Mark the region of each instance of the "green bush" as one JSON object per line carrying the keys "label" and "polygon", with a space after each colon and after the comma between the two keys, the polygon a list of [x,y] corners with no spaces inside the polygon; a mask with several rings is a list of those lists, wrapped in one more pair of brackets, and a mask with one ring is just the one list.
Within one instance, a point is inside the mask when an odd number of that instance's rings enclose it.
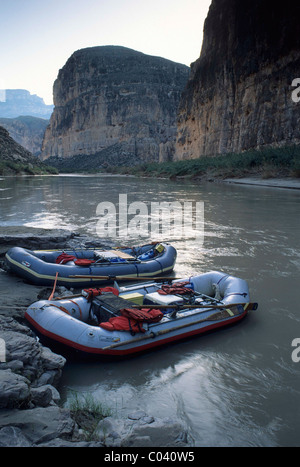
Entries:
{"label": "green bush", "polygon": [[300,176],[300,146],[295,145],[278,148],[266,148],[259,150],[251,150],[240,153],[234,153],[212,156],[205,156],[193,159],[169,162],[155,163],[144,163],[138,166],[130,167],[114,167],[113,173],[124,173],[136,175],[172,177],[194,177],[206,175],[222,178],[232,176],[241,176],[253,173],[261,173],[267,170],[271,173],[276,174],[281,171],[285,174],[289,173]]}
{"label": "green bush", "polygon": [[69,403],[70,411],[73,417],[77,424],[83,431],[87,440],[92,439],[95,430],[99,422],[104,418],[112,415],[112,411],[104,404],[98,401],[90,394],[79,396],[77,392],[73,392],[72,397]]}
{"label": "green bush", "polygon": [[10,161],[11,160],[2,160],[0,163],[0,175],[6,175],[10,174],[17,175],[23,174],[32,175],[54,174],[58,174],[58,170],[53,167],[45,165],[36,165]]}

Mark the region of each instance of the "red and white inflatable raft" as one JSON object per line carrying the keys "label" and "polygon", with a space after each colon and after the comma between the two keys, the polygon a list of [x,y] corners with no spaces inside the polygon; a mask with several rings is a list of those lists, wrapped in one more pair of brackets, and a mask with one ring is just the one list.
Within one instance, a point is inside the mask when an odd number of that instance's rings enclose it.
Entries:
{"label": "red and white inflatable raft", "polygon": [[104,356],[124,356],[137,353],[232,324],[244,318],[250,309],[257,309],[257,304],[250,302],[248,284],[242,279],[215,271],[170,282],[154,281],[120,287],[117,285],[100,289],[84,289],[80,295],[50,300],[43,300],[33,303],[27,310],[25,316],[36,332],[40,335],[85,355]]}

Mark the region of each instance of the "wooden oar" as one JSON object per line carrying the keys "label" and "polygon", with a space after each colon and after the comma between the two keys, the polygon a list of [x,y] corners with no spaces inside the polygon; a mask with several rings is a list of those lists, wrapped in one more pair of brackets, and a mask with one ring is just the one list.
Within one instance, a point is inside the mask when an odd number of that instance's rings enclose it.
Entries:
{"label": "wooden oar", "polygon": [[169,308],[182,309],[182,308],[191,309],[203,308],[208,309],[228,309],[233,308],[239,306],[243,306],[247,305],[247,309],[250,310],[256,310],[258,305],[257,303],[240,303],[217,305],[210,304],[206,305],[197,304],[191,305],[192,304],[187,304],[181,303],[183,304],[155,305],[132,305],[128,306],[131,308],[135,308],[139,309],[143,308],[158,309],[171,309]]}
{"label": "wooden oar", "polygon": [[54,297],[53,300],[56,301],[62,300],[65,299],[69,299],[78,298],[83,296],[81,292],[80,294],[75,294],[66,296],[62,296]]}
{"label": "wooden oar", "polygon": [[[157,333],[152,332],[149,334],[125,341],[116,343],[109,346],[103,348],[102,350],[109,350],[121,346],[134,343],[151,338],[155,338],[155,337],[169,333],[181,329],[208,321],[214,321],[218,320],[225,319],[231,316],[228,311],[224,310],[215,313],[206,318],[183,324],[170,328],[161,330],[156,332]],[[240,312],[237,307],[236,309],[231,310],[234,316],[240,314]]]}
{"label": "wooden oar", "polygon": [[143,281],[147,280],[148,281],[164,281],[177,280],[180,278],[172,277],[140,277],[120,276],[108,276],[88,275],[71,275],[68,277],[73,278],[77,278],[88,279],[95,280],[93,279],[100,280],[126,280],[139,281],[139,280]]}

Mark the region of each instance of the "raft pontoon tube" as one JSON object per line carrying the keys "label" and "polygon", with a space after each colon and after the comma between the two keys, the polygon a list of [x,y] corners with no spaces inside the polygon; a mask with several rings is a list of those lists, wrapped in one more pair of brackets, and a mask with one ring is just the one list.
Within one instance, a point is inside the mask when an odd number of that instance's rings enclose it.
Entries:
{"label": "raft pontoon tube", "polygon": [[[50,342],[60,344],[80,354],[98,356],[125,356],[137,353],[232,324],[244,318],[250,309],[256,309],[258,304],[250,303],[248,284],[243,280],[220,272],[209,272],[170,283],[153,281],[120,287],[115,283],[114,287],[107,287],[101,290],[87,289],[83,291],[81,296],[69,297],[53,300],[42,300],[33,304],[27,309],[25,316],[34,330],[42,337],[47,337]],[[149,313],[149,318],[138,320],[128,318],[128,310],[142,311],[144,315]],[[150,313],[155,310],[154,318]]]}
{"label": "raft pontoon tube", "polygon": [[[41,250],[33,251],[19,247],[11,248],[6,254],[6,264],[12,272],[36,285],[53,285],[57,273],[57,285],[69,287],[82,287],[104,283],[106,279],[95,278],[91,276],[118,277],[120,281],[122,276],[132,279],[139,277],[152,277],[171,272],[174,267],[177,253],[174,247],[165,243],[159,243],[145,245],[134,248],[117,248],[110,250],[84,249],[66,250]],[[61,257],[64,264],[59,264]]]}

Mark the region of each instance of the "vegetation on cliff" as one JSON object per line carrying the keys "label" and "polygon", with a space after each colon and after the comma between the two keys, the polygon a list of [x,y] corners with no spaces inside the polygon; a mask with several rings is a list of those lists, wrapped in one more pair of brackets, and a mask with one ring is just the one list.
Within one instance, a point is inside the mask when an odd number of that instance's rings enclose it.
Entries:
{"label": "vegetation on cliff", "polygon": [[0,127],[0,175],[10,175],[25,174],[29,175],[44,174],[51,174],[58,173],[56,169],[47,165],[42,162],[10,137],[8,131],[2,127]]}
{"label": "vegetation on cliff", "polygon": [[260,150],[250,150],[243,153],[233,153],[224,155],[208,156],[204,156],[196,159],[159,163],[151,163],[139,165],[132,167],[108,167],[106,172],[148,176],[159,176],[172,178],[178,177],[212,179],[223,179],[231,177],[240,177],[252,175],[258,175],[263,178],[282,177],[292,176],[293,177],[300,177],[300,146],[295,145],[278,148],[267,148]]}
{"label": "vegetation on cliff", "polygon": [[39,175],[54,174],[58,174],[57,169],[47,165],[40,166],[38,165],[34,165],[30,163],[26,163],[9,161],[2,161],[0,156],[0,175],[4,176],[11,175]]}
{"label": "vegetation on cliff", "polygon": [[39,156],[41,152],[41,148],[44,135],[46,128],[49,123],[49,120],[42,118],[34,117],[29,115],[27,116],[20,116],[16,118],[0,118],[0,125],[6,129],[14,140],[21,145],[35,156]]}

